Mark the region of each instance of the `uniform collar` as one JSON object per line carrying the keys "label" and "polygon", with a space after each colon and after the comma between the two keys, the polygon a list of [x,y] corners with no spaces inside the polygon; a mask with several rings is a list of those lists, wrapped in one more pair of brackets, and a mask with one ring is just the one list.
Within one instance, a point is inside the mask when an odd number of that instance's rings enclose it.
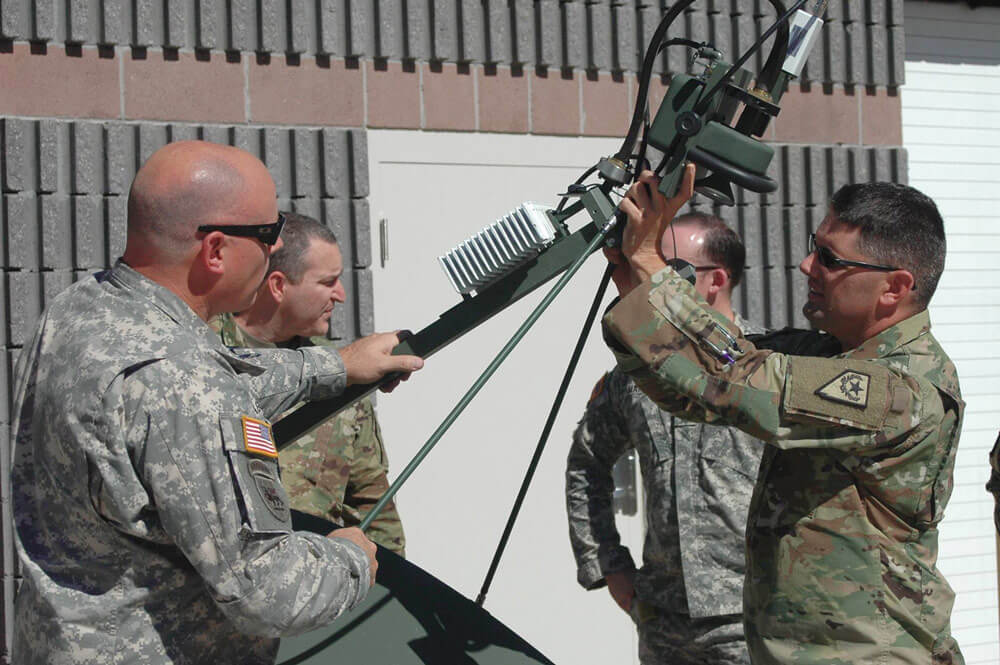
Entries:
{"label": "uniform collar", "polygon": [[859,346],[842,354],[845,356],[855,358],[872,358],[888,356],[898,349],[929,333],[931,327],[928,310],[924,310],[890,327],[865,341]]}
{"label": "uniform collar", "polygon": [[278,348],[277,344],[256,338],[239,325],[234,314],[226,313],[220,315],[209,324],[218,331],[224,345],[228,347],[259,348]]}
{"label": "uniform collar", "polygon": [[197,335],[200,340],[206,342],[213,347],[219,347],[219,339],[200,317],[178,295],[140,273],[118,259],[113,267],[106,275],[106,281],[118,288],[146,299],[155,307],[179,325]]}

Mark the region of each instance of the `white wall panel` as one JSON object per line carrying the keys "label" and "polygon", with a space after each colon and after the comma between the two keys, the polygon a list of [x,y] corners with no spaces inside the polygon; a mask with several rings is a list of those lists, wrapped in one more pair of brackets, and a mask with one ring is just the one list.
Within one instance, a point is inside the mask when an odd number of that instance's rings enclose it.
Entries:
{"label": "white wall panel", "polygon": [[[380,330],[404,327],[417,331],[460,300],[435,259],[526,200],[555,204],[564,188],[597,159],[618,149],[618,140],[397,131],[369,131],[373,219],[386,218],[389,230],[389,259],[384,268],[376,267],[374,288],[377,300],[376,325]],[[472,599],[476,596],[604,267],[604,261],[594,256],[401,490],[398,505],[407,530],[407,557]],[[564,506],[564,471],[571,434],[597,378],[615,363],[595,330],[582,358],[485,607],[556,663],[636,663],[635,630],[629,618],[616,607],[605,589],[586,593],[576,582]],[[550,283],[429,359],[427,366],[391,395],[379,397],[378,412],[393,470],[397,472],[420,447],[550,287]],[[619,523],[635,559],[641,556],[642,521],[630,518]],[[587,220],[585,213],[570,220],[573,231]]]}
{"label": "white wall panel", "polygon": [[995,288],[1000,260],[1000,150],[1000,44],[995,37],[1000,29],[1000,10],[991,8],[970,9],[962,3],[906,2],[906,84],[902,93],[904,147],[908,149],[910,183],[935,199],[945,219],[950,251],[939,289],[930,307],[936,335],[957,366],[968,407],[956,463],[954,491],[941,530],[939,566],[957,593],[951,625],[968,665],[994,665],[999,661],[996,543],[992,521],[993,503],[983,487],[989,475],[987,455],[1000,427],[1000,351],[996,343],[1000,314],[1000,290]]}

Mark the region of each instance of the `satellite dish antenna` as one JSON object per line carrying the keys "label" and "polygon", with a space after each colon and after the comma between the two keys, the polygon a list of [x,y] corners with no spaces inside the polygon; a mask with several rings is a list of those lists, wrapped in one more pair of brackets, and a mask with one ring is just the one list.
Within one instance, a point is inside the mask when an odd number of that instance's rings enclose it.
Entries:
{"label": "satellite dish antenna", "polygon": [[[377,556],[379,566],[376,583],[363,603],[327,627],[298,636],[281,639],[277,661],[278,665],[332,665],[338,663],[390,663],[394,665],[554,665],[550,660],[485,610],[418,566],[379,546]],[[337,526],[326,520],[292,510],[293,528],[326,535]]]}

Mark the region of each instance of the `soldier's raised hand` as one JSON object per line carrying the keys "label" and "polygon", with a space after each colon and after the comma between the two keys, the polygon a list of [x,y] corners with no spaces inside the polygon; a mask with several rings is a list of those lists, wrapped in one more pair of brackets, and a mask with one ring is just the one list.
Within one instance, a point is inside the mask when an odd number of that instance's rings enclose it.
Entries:
{"label": "soldier's raised hand", "polygon": [[393,355],[392,350],[401,340],[404,333],[397,332],[393,333],[378,333],[359,339],[339,351],[346,370],[348,385],[373,383],[390,373],[401,373],[404,380],[412,372],[423,368],[424,360],[417,356],[407,355]]}
{"label": "soldier's raised hand", "polygon": [[639,181],[632,185],[618,207],[629,219],[623,232],[622,253],[634,272],[635,278],[639,283],[647,280],[653,274],[666,267],[666,262],[660,251],[662,235],[679,210],[693,195],[695,168],[693,164],[687,164],[678,194],[668,200],[658,189],[660,179],[650,171],[643,171],[639,177]]}

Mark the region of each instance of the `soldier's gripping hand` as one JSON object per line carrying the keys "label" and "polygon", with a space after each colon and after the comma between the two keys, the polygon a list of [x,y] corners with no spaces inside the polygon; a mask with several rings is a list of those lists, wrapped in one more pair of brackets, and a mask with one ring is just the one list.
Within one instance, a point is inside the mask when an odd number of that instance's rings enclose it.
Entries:
{"label": "soldier's gripping hand", "polygon": [[337,529],[326,535],[330,538],[343,538],[353,543],[359,547],[367,554],[370,565],[370,586],[374,584],[378,565],[376,558],[377,547],[372,541],[368,539],[362,531],[356,527],[345,528]]}
{"label": "soldier's gripping hand", "polygon": [[[360,339],[341,349],[340,353],[347,375],[347,385],[373,383],[390,373],[402,373],[401,380],[405,380],[411,372],[422,369],[424,360],[417,356],[407,355],[392,355],[392,350],[401,340],[405,333],[396,332],[394,333],[376,333]],[[397,380],[382,389],[387,392],[397,385]]]}
{"label": "soldier's gripping hand", "polygon": [[622,298],[640,283],[635,281],[635,277],[628,262],[620,250],[616,248],[603,247],[603,251],[604,255],[608,262],[614,266],[611,278],[619,293]]}
{"label": "soldier's gripping hand", "polygon": [[633,583],[634,572],[633,570],[610,573],[605,576],[605,580],[610,594],[621,609],[628,613],[630,613],[635,594],[634,584]]}
{"label": "soldier's gripping hand", "polygon": [[661,240],[664,232],[679,210],[693,195],[695,168],[693,164],[688,164],[685,168],[683,179],[677,194],[668,200],[658,189],[660,179],[649,171],[643,171],[639,177],[639,181],[632,185],[618,207],[627,215],[628,221],[623,233],[621,252],[631,267],[637,284],[645,281],[667,266],[661,251]]}

